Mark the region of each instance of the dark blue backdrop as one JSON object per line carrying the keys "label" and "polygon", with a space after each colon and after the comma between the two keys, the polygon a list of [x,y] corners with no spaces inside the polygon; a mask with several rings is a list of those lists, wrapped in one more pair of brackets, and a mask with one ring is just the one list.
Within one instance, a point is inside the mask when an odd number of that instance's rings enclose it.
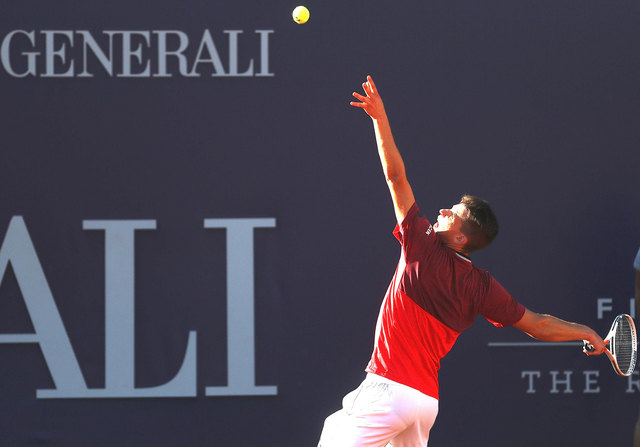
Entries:
{"label": "dark blue backdrop", "polygon": [[[56,390],[56,382],[39,342],[0,343],[0,441],[1,445],[102,446],[315,446],[324,418],[339,407],[342,395],[358,385],[371,350],[376,315],[400,251],[392,234],[394,215],[378,162],[370,119],[347,104],[368,73],[373,75],[382,95],[419,204],[428,217],[456,201],[465,192],[490,200],[501,222],[501,234],[491,248],[474,256],[474,263],[490,271],[519,300],[530,309],[589,324],[604,335],[615,313],[632,312],[633,258],[640,244],[638,200],[640,72],[640,6],[637,1],[515,1],[308,2],[312,20],[299,26],[289,18],[294,2],[168,0],[147,4],[115,0],[108,3],[30,0],[0,4],[2,156],[0,166],[0,238],[7,234],[13,216],[21,216],[60,317],[48,313],[49,323],[61,322],[88,390],[109,390],[110,397],[42,398],[36,390]],[[429,445],[523,446],[629,445],[638,411],[639,376],[629,380],[615,376],[605,358],[585,358],[578,347],[495,347],[494,342],[528,342],[525,335],[478,320],[441,364],[441,408]],[[135,306],[123,315],[134,318],[134,389],[157,387],[172,381],[184,363],[190,330],[196,333],[190,397],[126,397],[108,382],[107,327],[120,337],[132,329],[117,316],[107,323],[105,295],[121,284],[134,284]],[[16,272],[6,244],[7,265],[0,284],[0,334],[46,333],[25,302],[26,286],[35,276]],[[156,229],[135,231],[135,270],[118,264],[119,280],[106,280],[105,231],[82,229],[85,221],[154,221]],[[207,396],[207,387],[227,387],[230,357],[255,347],[254,386],[277,386],[277,394],[258,396]],[[205,228],[204,219],[275,219],[275,224],[231,239],[231,230]],[[227,323],[232,285],[253,284],[254,315],[245,304],[239,321]],[[168,56],[165,72],[157,52],[163,35],[171,52],[187,42],[180,57]],[[243,240],[250,249],[234,264],[225,254]],[[230,330],[252,337],[227,345]],[[127,242],[117,238],[113,244],[132,259]],[[90,35],[102,50],[102,61],[86,42]],[[114,348],[116,374],[123,361]],[[612,439],[606,426],[621,428]]]}

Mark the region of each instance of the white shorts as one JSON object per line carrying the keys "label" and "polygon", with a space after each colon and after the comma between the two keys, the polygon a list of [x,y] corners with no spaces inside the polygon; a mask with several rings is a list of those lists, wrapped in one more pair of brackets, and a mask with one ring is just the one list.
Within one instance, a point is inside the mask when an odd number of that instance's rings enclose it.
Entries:
{"label": "white shorts", "polygon": [[389,444],[394,447],[427,447],[429,432],[435,421],[438,411],[438,400],[409,387],[370,373],[359,388],[346,395],[343,400],[343,408],[326,418],[318,447],[383,447]]}

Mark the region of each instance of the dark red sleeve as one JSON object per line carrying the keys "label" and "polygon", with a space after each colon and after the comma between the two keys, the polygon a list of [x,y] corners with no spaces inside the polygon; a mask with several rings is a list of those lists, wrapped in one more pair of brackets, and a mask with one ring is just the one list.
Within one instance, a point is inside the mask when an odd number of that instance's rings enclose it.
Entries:
{"label": "dark red sleeve", "polygon": [[481,303],[480,312],[485,318],[497,327],[510,326],[518,322],[523,316],[525,311],[525,307],[514,299],[499,282],[489,275],[489,282],[486,295]]}
{"label": "dark red sleeve", "polygon": [[429,221],[420,211],[418,206],[415,202],[406,215],[401,224],[397,225],[394,231],[394,235],[402,245],[407,263],[423,258],[429,249],[435,245],[438,241],[437,237]]}

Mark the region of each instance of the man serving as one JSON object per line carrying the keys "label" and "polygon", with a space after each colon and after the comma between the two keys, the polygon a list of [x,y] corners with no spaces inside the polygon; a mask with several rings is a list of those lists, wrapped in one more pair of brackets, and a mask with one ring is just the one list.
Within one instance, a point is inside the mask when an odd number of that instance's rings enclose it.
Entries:
{"label": "man serving", "polygon": [[441,359],[449,352],[460,333],[472,325],[476,315],[483,315],[497,327],[513,326],[537,339],[548,341],[586,340],[596,349],[591,354],[600,354],[606,349],[602,338],[589,327],[530,311],[520,304],[487,272],[472,265],[469,254],[490,244],[498,233],[498,222],[487,201],[467,195],[449,209],[441,209],[433,226],[420,212],[406,175],[404,163],[395,143],[383,103],[371,76],[363,85],[365,95],[352,93],[359,102],[351,102],[352,106],[361,108],[371,117],[374,127],[379,155],[394,206],[397,223],[394,233],[402,248],[398,265],[381,307],[376,328],[374,350],[366,370],[368,374],[363,383],[343,399],[343,408],[326,419],[318,447],[377,447],[389,444],[394,447],[427,446],[429,432],[435,421],[438,410],[438,372]]}

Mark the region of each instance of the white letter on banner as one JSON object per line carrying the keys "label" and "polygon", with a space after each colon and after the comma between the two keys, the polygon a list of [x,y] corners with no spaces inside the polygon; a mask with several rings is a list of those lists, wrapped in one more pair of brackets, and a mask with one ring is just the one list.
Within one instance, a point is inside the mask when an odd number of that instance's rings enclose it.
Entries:
{"label": "white letter on banner", "polygon": [[83,38],[83,71],[77,75],[80,77],[93,77],[93,74],[89,72],[87,68],[88,62],[88,49],[95,56],[107,73],[111,76],[113,75],[113,37],[115,33],[111,31],[105,31],[102,33],[107,35],[109,39],[108,52],[108,57],[93,37],[89,31],[80,30],[75,32]]}
{"label": "white letter on banner", "polygon": [[3,67],[4,67],[8,74],[14,77],[19,77],[19,78],[36,75],[36,58],[39,54],[39,52],[23,52],[22,55],[27,55],[27,71],[20,73],[16,73],[11,63],[11,59],[10,55],[11,51],[11,44],[13,37],[17,34],[22,34],[28,37],[31,46],[35,45],[34,31],[28,32],[21,30],[15,30],[5,36],[0,51],[0,55]]}
{"label": "white letter on banner", "polygon": [[238,56],[239,52],[238,45],[238,35],[244,32],[240,30],[224,30],[225,33],[229,34],[229,76],[253,76],[253,59],[250,59],[249,68],[245,72],[241,73],[238,72]]}
{"label": "white letter on banner", "polygon": [[558,379],[559,371],[550,371],[552,378],[552,388],[550,392],[551,394],[555,394],[559,393],[558,385],[564,384],[565,386],[564,394],[570,394],[574,392],[571,388],[571,379],[572,371],[564,371],[565,379]]}
{"label": "white letter on banner", "polygon": [[135,367],[134,270],[134,235],[136,230],[156,229],[156,220],[85,220],[82,228],[86,230],[105,230],[105,238],[105,389],[91,389],[84,395],[74,397],[99,398],[105,397],[114,398],[145,397],[195,397],[197,392],[196,379],[196,334],[194,330],[189,333],[185,356],[179,372],[170,382],[160,386],[147,388],[134,388]]}
{"label": "white letter on banner", "polygon": [[274,32],[274,30],[258,30],[254,31],[260,35],[260,58],[261,62],[260,67],[260,72],[257,73],[256,76],[274,76],[274,73],[269,73],[269,34]]}
{"label": "white letter on banner", "polygon": [[85,392],[87,388],[76,358],[39,260],[22,216],[14,216],[11,220],[4,240],[0,250],[0,283],[10,261],[36,334],[0,334],[0,343],[35,343],[39,344],[55,386],[56,390],[37,390],[37,397],[41,399],[43,393],[55,393],[57,397],[70,397]]}
{"label": "white letter on banner", "polygon": [[539,379],[541,374],[540,371],[522,371],[521,374],[521,378],[523,378],[527,377],[528,379],[528,388],[526,392],[528,394],[532,394],[536,393],[536,391],[534,387],[534,377]]}
{"label": "white letter on banner", "polygon": [[[191,73],[192,76],[200,76],[197,70],[200,63],[209,62],[213,65],[214,72],[211,76],[227,76],[225,72],[224,67],[209,30],[205,28],[196,56]],[[211,58],[202,58],[202,54],[205,48]]]}
{"label": "white letter on banner", "polygon": [[[184,51],[189,47],[189,39],[186,33],[179,31],[154,31],[152,32],[158,36],[158,43],[157,47],[158,53],[158,71],[152,76],[157,77],[172,77],[172,74],[167,71],[167,62],[168,56],[173,56],[177,58],[179,63],[179,71],[182,76],[189,77],[195,77],[199,75],[188,72],[187,61]],[[175,35],[179,41],[179,49],[171,51],[167,50],[167,35]]]}
{"label": "white letter on banner", "polygon": [[631,375],[627,377],[627,388],[625,392],[625,393],[632,394],[636,392],[633,388],[640,391],[640,382],[637,378],[639,374],[636,370]]}
{"label": "white letter on banner", "polygon": [[595,370],[590,371],[583,371],[585,378],[585,386],[584,393],[600,393],[600,387],[598,386],[593,387],[593,385],[598,385],[599,371]]}
{"label": "white letter on banner", "polygon": [[74,40],[72,31],[41,31],[41,33],[45,35],[45,73],[40,76],[45,77],[74,77],[74,61],[72,59],[69,65],[69,69],[63,73],[57,73],[55,70],[55,63],[56,59],[60,59],[63,64],[66,63],[67,47],[65,43],[62,43],[58,49],[55,48],[55,38],[57,34],[66,37],[72,47]]}
{"label": "white letter on banner", "polygon": [[613,309],[611,305],[612,301],[613,301],[612,298],[597,298],[597,318],[599,319],[603,319],[604,312],[606,311],[610,311]]}
{"label": "white letter on banner", "polygon": [[204,228],[225,228],[227,245],[226,253],[227,265],[227,327],[228,383],[227,387],[206,387],[205,396],[224,396],[277,395],[277,386],[255,386],[255,337],[254,300],[255,296],[254,283],[254,240],[253,236],[255,228],[273,228],[277,225],[274,218],[249,218],[245,219],[204,219]]}
{"label": "white letter on banner", "polygon": [[148,49],[150,42],[150,35],[148,31],[121,31],[122,39],[122,73],[118,74],[118,77],[150,77],[150,63],[147,59],[144,71],[135,73],[132,70],[132,60],[134,60],[141,64],[143,63],[143,44],[141,43],[134,49],[132,46],[132,35],[143,37]]}

